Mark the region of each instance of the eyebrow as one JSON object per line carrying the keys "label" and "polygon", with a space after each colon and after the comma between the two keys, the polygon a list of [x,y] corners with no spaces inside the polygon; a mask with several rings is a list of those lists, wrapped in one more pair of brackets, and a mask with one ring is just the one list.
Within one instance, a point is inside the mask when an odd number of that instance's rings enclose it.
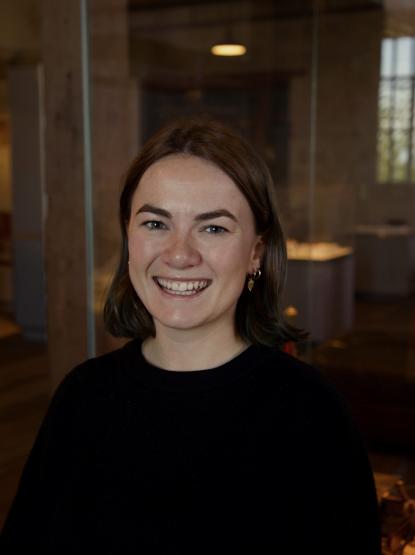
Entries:
{"label": "eyebrow", "polygon": [[[231,219],[236,222],[239,220],[235,217],[232,213],[225,209],[218,209],[216,210],[199,214],[195,217],[195,221],[203,221],[212,219],[220,217],[227,217]],[[169,219],[172,219],[172,214],[168,211],[164,209],[148,204],[144,204],[136,213],[137,216],[140,213],[146,212],[150,212]]]}

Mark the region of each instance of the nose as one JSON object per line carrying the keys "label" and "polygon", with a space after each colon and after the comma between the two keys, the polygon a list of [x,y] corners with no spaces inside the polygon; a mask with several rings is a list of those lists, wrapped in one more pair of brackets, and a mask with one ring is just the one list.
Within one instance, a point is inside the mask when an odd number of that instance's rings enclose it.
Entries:
{"label": "nose", "polygon": [[165,264],[174,268],[182,269],[198,265],[201,261],[202,258],[191,237],[186,233],[176,233],[170,237],[170,240],[163,253],[161,258]]}

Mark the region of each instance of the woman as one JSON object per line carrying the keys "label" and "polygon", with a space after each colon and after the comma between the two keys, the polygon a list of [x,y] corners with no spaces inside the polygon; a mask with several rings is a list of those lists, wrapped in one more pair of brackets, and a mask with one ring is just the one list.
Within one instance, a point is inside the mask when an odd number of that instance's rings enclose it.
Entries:
{"label": "woman", "polygon": [[279,222],[273,183],[265,164],[245,141],[219,123],[185,120],[169,124],[147,143],[129,170],[119,204],[122,239],[121,259],[104,308],[107,328],[115,336],[134,338],[122,348],[78,366],[65,378],[54,397],[23,474],[21,483],[3,532],[4,554],[24,547],[44,553],[186,553],[271,554],[302,553],[371,555],[380,553],[376,498],[371,471],[364,448],[343,404],[315,369],[284,353],[280,347],[299,336],[282,321],[279,305],[286,267],[285,243]]}

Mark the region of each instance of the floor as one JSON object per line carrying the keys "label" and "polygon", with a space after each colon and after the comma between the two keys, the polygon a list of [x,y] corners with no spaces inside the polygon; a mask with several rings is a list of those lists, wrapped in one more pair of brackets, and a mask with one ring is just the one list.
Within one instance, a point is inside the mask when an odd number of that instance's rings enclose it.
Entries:
{"label": "floor", "polygon": [[[23,340],[20,334],[1,336],[0,343],[1,362],[0,379],[0,443],[2,447],[0,451],[0,523],[1,527],[15,492],[22,469],[49,401],[49,385],[47,347],[43,344],[29,343]],[[4,321],[0,320],[0,330],[4,325]]]}
{"label": "floor", "polygon": [[[414,348],[412,320],[415,313],[415,300],[399,304],[359,301],[356,306],[356,326],[352,333],[319,346],[313,350],[313,359],[348,399],[369,440],[372,433],[383,427],[379,422],[368,417],[376,404],[377,415],[394,406],[397,420],[394,425],[398,427],[402,416],[398,409],[413,411],[415,403],[412,389],[408,390],[408,378],[415,366],[411,366],[414,359],[410,351]],[[0,472],[0,528],[3,523],[16,489],[23,466],[49,402],[48,356],[46,344],[28,342],[23,339],[18,328],[8,319],[0,317],[0,350],[2,362],[0,372]],[[376,441],[372,442],[372,447],[369,454],[375,474],[379,496],[392,484],[396,477],[401,477],[410,486],[410,492],[415,498],[415,451],[407,447],[415,440],[394,443],[393,426],[391,430],[386,430],[387,441],[375,448]],[[408,423],[400,427],[407,431],[414,427]],[[395,388],[391,402],[389,393],[393,383]],[[379,438],[384,433],[383,429],[378,434]]]}

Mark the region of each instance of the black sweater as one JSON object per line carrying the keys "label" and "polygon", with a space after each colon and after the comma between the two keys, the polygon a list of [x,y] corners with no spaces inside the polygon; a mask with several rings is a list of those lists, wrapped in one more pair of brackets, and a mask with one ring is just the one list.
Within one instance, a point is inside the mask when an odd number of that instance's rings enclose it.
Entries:
{"label": "black sweater", "polygon": [[229,362],[207,370],[183,372],[160,369],[147,363],[141,353],[141,343],[135,339],[119,350],[83,363],[66,376],[53,398],[23,472],[19,488],[1,535],[1,554],[20,552],[51,554],[79,553],[165,555],[217,553],[263,555],[293,554],[380,555],[380,539],[374,483],[364,447],[341,399],[317,370],[276,349],[252,346]]}

